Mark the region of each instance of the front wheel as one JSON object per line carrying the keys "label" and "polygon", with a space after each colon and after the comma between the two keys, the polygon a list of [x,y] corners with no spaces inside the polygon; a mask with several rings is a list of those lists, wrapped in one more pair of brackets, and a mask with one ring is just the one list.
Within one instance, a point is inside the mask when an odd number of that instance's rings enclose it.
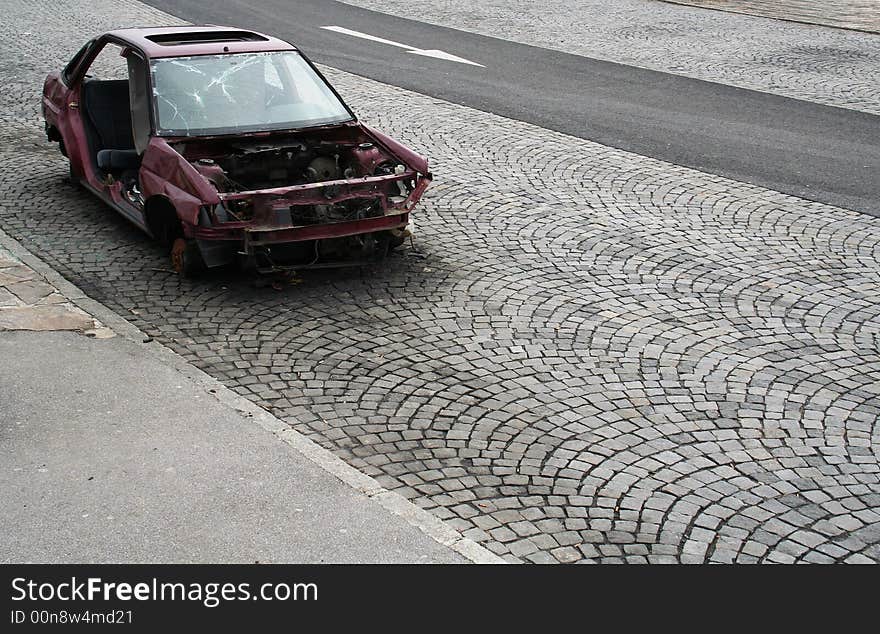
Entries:
{"label": "front wheel", "polygon": [[393,250],[403,245],[407,239],[413,234],[408,226],[400,229],[393,229],[387,232],[388,238],[388,244],[389,250]]}
{"label": "front wheel", "polygon": [[193,277],[204,269],[204,264],[197,245],[194,240],[187,240],[179,236],[172,242],[171,257],[172,268],[180,275],[184,277]]}

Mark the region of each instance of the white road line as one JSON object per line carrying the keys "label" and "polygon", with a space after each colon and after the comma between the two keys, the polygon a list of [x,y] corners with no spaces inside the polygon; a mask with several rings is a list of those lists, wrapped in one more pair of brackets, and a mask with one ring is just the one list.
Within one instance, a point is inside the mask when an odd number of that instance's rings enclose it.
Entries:
{"label": "white road line", "polygon": [[327,30],[368,40],[410,50],[416,50],[414,47],[378,37],[341,27],[337,26],[324,26],[320,28]]}
{"label": "white road line", "polygon": [[383,38],[338,26],[322,26],[320,28],[338,33],[355,37],[404,49],[413,54],[481,67],[485,67],[483,65],[449,53],[441,50],[433,49],[422,49]]}

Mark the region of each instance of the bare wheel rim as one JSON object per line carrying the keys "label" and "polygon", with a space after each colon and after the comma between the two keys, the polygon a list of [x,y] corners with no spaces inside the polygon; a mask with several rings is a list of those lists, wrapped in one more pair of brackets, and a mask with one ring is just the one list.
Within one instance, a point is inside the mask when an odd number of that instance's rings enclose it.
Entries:
{"label": "bare wheel rim", "polygon": [[177,273],[182,274],[185,270],[185,264],[187,245],[185,239],[181,238],[176,238],[172,245],[171,256],[172,266]]}

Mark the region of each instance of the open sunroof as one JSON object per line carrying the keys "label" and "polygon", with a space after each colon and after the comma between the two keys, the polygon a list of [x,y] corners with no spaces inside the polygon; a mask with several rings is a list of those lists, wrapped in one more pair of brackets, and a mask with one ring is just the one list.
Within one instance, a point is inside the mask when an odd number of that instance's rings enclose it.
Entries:
{"label": "open sunroof", "polygon": [[168,46],[192,44],[226,42],[249,42],[268,41],[266,38],[256,33],[245,31],[204,31],[200,32],[169,33],[146,36],[146,39],[163,46]]}

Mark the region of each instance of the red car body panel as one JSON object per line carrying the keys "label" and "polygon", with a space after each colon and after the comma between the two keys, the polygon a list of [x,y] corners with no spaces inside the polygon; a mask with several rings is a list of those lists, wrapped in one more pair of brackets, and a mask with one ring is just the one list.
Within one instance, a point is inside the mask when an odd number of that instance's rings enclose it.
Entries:
{"label": "red car body panel", "polygon": [[[294,46],[270,36],[221,27],[171,27],[112,31],[96,39],[62,72],[49,73],[44,85],[42,107],[48,138],[59,142],[70,163],[71,175],[143,230],[159,238],[148,212],[159,200],[172,206],[180,223],[183,235],[204,247],[208,241],[240,243],[236,248],[245,253],[262,245],[329,239],[404,230],[409,220],[409,215],[432,179],[426,159],[390,137],[355,120],[325,127],[249,132],[211,137],[172,137],[158,135],[153,126],[137,172],[137,188],[126,189],[122,182],[97,168],[88,137],[81,99],[85,72],[106,42],[130,49],[145,59],[295,50]],[[322,135],[348,149],[351,163],[364,173],[351,177],[240,191],[222,191],[211,174],[224,171],[212,166],[203,168],[199,163],[212,163],[211,159],[198,157],[224,144],[267,142],[292,143],[291,137],[323,140]],[[317,209],[360,201],[372,205],[370,214],[378,217],[362,217],[298,225],[293,212],[306,208]],[[203,32],[209,40],[225,33],[248,34],[246,41],[214,41],[168,45],[153,40]],[[218,219],[217,211],[241,202],[246,205],[249,216]],[[394,173],[372,174],[379,163],[398,162]]]}
{"label": "red car body panel", "polygon": [[149,143],[140,168],[140,179],[141,189],[148,201],[152,196],[160,195],[167,197],[174,206],[185,227],[196,224],[201,205],[214,205],[220,202],[218,193],[202,175],[187,161],[170,147],[166,139],[159,137],[152,137]]}

